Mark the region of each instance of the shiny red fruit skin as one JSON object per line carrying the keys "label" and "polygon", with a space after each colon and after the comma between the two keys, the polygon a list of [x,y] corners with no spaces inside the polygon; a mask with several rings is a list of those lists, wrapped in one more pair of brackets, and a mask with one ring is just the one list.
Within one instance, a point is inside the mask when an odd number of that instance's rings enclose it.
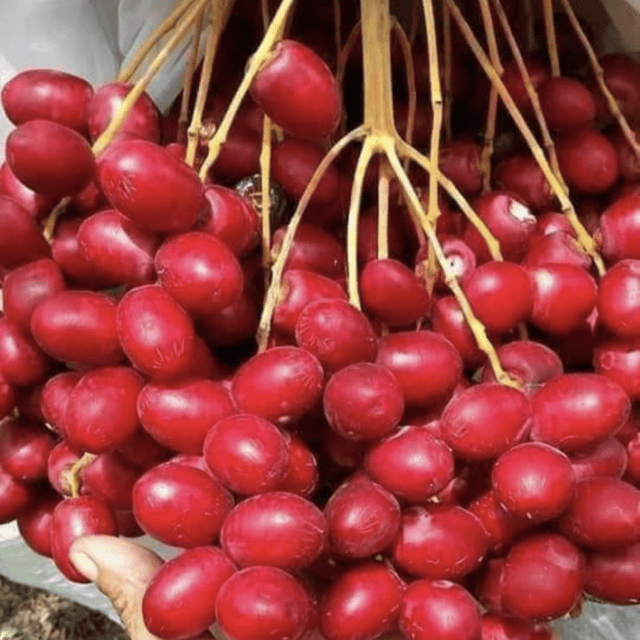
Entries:
{"label": "shiny red fruit skin", "polygon": [[0,420],[9,415],[13,410],[16,405],[16,389],[0,375]]}
{"label": "shiny red fruit skin", "polygon": [[[504,370],[519,380],[522,385],[522,392],[531,398],[543,384],[548,380],[563,373],[563,365],[561,359],[552,349],[538,342],[527,340],[516,340],[497,347],[497,354]],[[495,376],[491,367],[485,366],[483,370],[482,382],[496,382]]]}
{"label": "shiny red fruit skin", "polygon": [[19,181],[7,163],[0,164],[0,193],[10,198],[27,210],[28,213],[37,221],[44,219],[51,211],[57,202],[57,197],[38,194]]}
{"label": "shiny red fruit skin", "polygon": [[604,258],[612,263],[627,259],[640,259],[640,194],[627,196],[616,200],[602,213],[599,222],[599,231],[601,252]]}
{"label": "shiny red fruit skin", "polygon": [[167,233],[185,231],[195,223],[205,203],[204,189],[195,171],[162,147],[146,140],[126,140],[109,146],[98,159],[96,173],[99,185],[112,206],[135,223],[150,231]]}
{"label": "shiny red fruit skin", "polygon": [[12,418],[2,422],[2,427],[0,431],[0,465],[3,470],[19,480],[26,481],[35,481],[47,477],[47,463],[49,455],[56,443],[56,439],[50,430],[39,424],[24,418]]}
{"label": "shiny red fruit skin", "polygon": [[375,362],[388,368],[396,377],[402,389],[406,405],[414,407],[424,407],[445,401],[451,396],[462,375],[462,361],[458,352],[448,340],[435,332],[423,330],[411,332],[406,331],[390,334],[381,338],[378,343],[378,353]]}
{"label": "shiny red fruit skin", "polygon": [[153,380],[167,381],[185,376],[191,366],[195,345],[195,331],[191,319],[180,305],[159,285],[143,285],[129,291],[119,302],[116,311],[116,324],[118,337],[125,353],[134,366]]}
{"label": "shiny red fruit skin", "polygon": [[537,523],[551,520],[562,513],[568,507],[574,492],[574,472],[569,458],[559,450],[544,443],[528,442],[516,446],[504,452],[494,464],[491,475],[492,486],[498,502],[511,514]]}
{"label": "shiny red fruit skin", "polygon": [[319,629],[325,640],[372,640],[381,634],[394,628],[399,615],[405,585],[395,572],[383,564],[376,562],[368,562],[346,570],[328,589],[323,598],[319,610]]}
{"label": "shiny red fruit skin", "polygon": [[7,269],[12,269],[39,259],[50,257],[51,251],[36,222],[25,208],[7,196],[0,194],[0,267]]}
{"label": "shiny red fruit skin", "polygon": [[502,593],[502,603],[505,612],[525,620],[536,622],[548,621],[562,616],[572,610],[579,601],[585,581],[585,559],[583,553],[573,544],[563,536],[550,532],[541,532],[529,536],[514,544],[506,557],[503,570],[501,589]]}
{"label": "shiny red fruit skin", "polygon": [[400,528],[392,546],[392,556],[395,565],[403,571],[416,576],[436,580],[452,579],[457,580],[473,572],[480,564],[489,548],[489,541],[479,519],[469,511],[459,506],[414,506],[404,511]]}
{"label": "shiny red fruit skin", "polygon": [[390,326],[399,327],[410,325],[429,313],[430,297],[425,287],[415,274],[406,265],[395,259],[377,259],[368,262],[360,274],[359,285],[362,302],[366,310],[374,317]]}
{"label": "shiny red fruit skin", "polygon": [[223,347],[236,345],[248,342],[254,338],[258,327],[258,310],[256,301],[245,290],[235,302],[218,312],[211,314],[203,314],[197,320],[201,334],[212,347]]}
{"label": "shiny red fruit skin", "polygon": [[275,425],[257,416],[246,414],[238,414],[224,417],[214,423],[207,434],[203,447],[203,456],[210,471],[227,488],[234,493],[247,496],[278,489],[285,475],[289,461],[288,449],[285,437]]}
{"label": "shiny red fruit skin", "polygon": [[62,499],[55,491],[50,490],[38,496],[24,513],[17,518],[18,527],[20,534],[27,545],[38,554],[51,558],[52,556],[51,539],[51,529],[54,509]]}
{"label": "shiny red fruit skin", "polygon": [[137,397],[144,384],[142,376],[129,367],[106,367],[93,369],[83,375],[69,395],[64,419],[67,438],[71,444],[79,450],[97,454],[112,450],[126,443],[135,433],[139,427],[136,405]]}
{"label": "shiny red fruit skin", "polygon": [[29,69],[16,75],[5,84],[2,90],[2,105],[9,120],[16,126],[30,120],[42,119],[53,121],[73,129],[82,134],[86,133],[88,128],[86,111],[88,103],[93,94],[93,88],[84,78],[51,69]]}
{"label": "shiny red fruit skin", "polygon": [[539,625],[526,622],[513,617],[504,616],[491,612],[487,612],[483,614],[481,621],[482,631],[482,640],[554,640],[555,635],[552,629],[546,625]]}
{"label": "shiny red fruit skin", "polygon": [[94,155],[87,141],[77,132],[63,125],[46,120],[32,120],[18,126],[7,138],[6,145],[7,162],[18,179],[28,187],[36,192],[59,197],[74,195],[86,187],[94,175],[96,165]]}
{"label": "shiny red fruit skin", "polygon": [[587,554],[587,563],[585,593],[610,603],[621,605],[637,604],[640,600],[640,542],[631,545],[609,550],[595,551]]}
{"label": "shiny red fruit skin", "polygon": [[635,338],[640,336],[640,302],[637,295],[638,288],[640,284],[640,260],[626,259],[618,262],[608,269],[599,282],[597,299],[596,303],[599,321],[608,329],[616,335],[623,338]]}
{"label": "shiny red fruit skin", "polygon": [[372,445],[365,454],[364,467],[369,476],[397,497],[413,502],[425,501],[442,491],[454,477],[454,459],[450,448],[444,441],[436,437],[426,428],[417,426],[406,426],[396,433]]}
{"label": "shiny red fruit skin", "polygon": [[147,629],[153,634],[166,639],[175,639],[194,636],[204,631],[214,624],[216,618],[215,607],[216,599],[221,586],[236,571],[236,567],[220,548],[212,546],[203,546],[186,550],[163,564],[154,576],[145,591],[142,603],[142,615]]}
{"label": "shiny red fruit skin", "polygon": [[531,439],[548,443],[567,453],[577,453],[588,449],[615,432],[627,421],[631,407],[629,398],[620,386],[604,376],[593,373],[573,373],[561,375],[547,382],[532,399],[533,413],[533,423],[530,435]]}
{"label": "shiny red fruit skin", "polygon": [[114,284],[136,286],[153,282],[155,277],[153,257],[160,243],[157,235],[139,227],[113,208],[94,213],[84,220],[78,230],[78,243],[83,256],[87,259],[98,274]]}
{"label": "shiny red fruit skin", "polygon": [[173,298],[189,312],[195,314],[217,313],[237,301],[242,293],[244,284],[244,275],[240,264],[232,252],[222,240],[203,232],[192,231],[175,236],[166,240],[157,251],[154,261],[160,284]]}
{"label": "shiny red fruit skin", "polygon": [[619,176],[619,162],[615,149],[606,137],[594,128],[586,127],[566,133],[558,138],[556,142],[556,148],[560,170],[569,188],[580,194],[593,194],[604,193],[614,185]]}
{"label": "shiny red fruit skin", "polygon": [[45,298],[66,288],[63,276],[57,264],[49,258],[43,258],[16,268],[9,272],[2,281],[3,300],[5,317],[20,326],[23,331],[29,332],[31,316],[36,305]]}
{"label": "shiny red fruit skin", "polygon": [[92,365],[102,365],[117,364],[124,358],[116,331],[116,303],[107,295],[93,291],[65,290],[48,297],[35,307],[31,320],[31,331],[35,341],[44,351],[57,360]]}
{"label": "shiny red fruit skin", "polygon": [[595,306],[597,291],[597,286],[593,277],[582,268],[567,264],[549,264],[529,270],[533,292],[533,307],[531,315],[531,322],[544,332],[559,335],[566,334],[577,328],[589,317]]}
{"label": "shiny red fruit skin", "polygon": [[80,475],[81,495],[90,495],[97,498],[116,511],[132,510],[132,489],[138,479],[142,474],[142,470],[129,462],[116,450],[96,455],[93,460],[82,469]]}
{"label": "shiny red fruit skin", "polygon": [[424,579],[411,582],[405,590],[399,621],[400,632],[409,640],[481,640],[481,614],[479,606],[468,591],[458,584],[444,580],[430,580]]}
{"label": "shiny red fruit skin", "polygon": [[576,483],[595,477],[602,477],[621,478],[627,467],[629,457],[623,443],[616,437],[610,436],[594,447],[583,453],[571,456],[570,458],[574,471],[574,478]]}
{"label": "shiny red fruit skin", "polygon": [[144,530],[158,540],[170,545],[189,548],[212,544],[217,540],[221,527],[233,505],[233,499],[230,493],[208,474],[201,470],[183,465],[168,462],[154,467],[140,477],[133,489],[133,511],[136,519]]}
{"label": "shiny red fruit skin", "polygon": [[219,420],[235,413],[235,408],[229,392],[220,382],[202,378],[191,378],[183,381],[172,383],[153,382],[148,384],[141,390],[137,400],[137,411],[143,428],[157,441],[170,449],[184,453],[196,455],[201,454],[206,435],[212,426]]}
{"label": "shiny red fruit skin", "polygon": [[[502,80],[518,107],[523,113],[523,115],[533,116],[533,107],[522,75],[516,63],[512,62],[505,65]],[[525,65],[530,76],[534,88],[539,89],[544,80],[550,76],[550,71],[548,67],[537,60],[531,58],[525,60]]]}
{"label": "shiny red fruit skin", "polygon": [[596,373],[604,375],[611,379],[621,386],[627,394],[632,402],[640,400],[640,350],[633,340],[607,340],[599,342],[594,351],[593,367]]}
{"label": "shiny red fruit skin", "polygon": [[228,636],[237,640],[301,640],[316,615],[314,603],[300,582],[290,574],[276,567],[264,566],[247,567],[235,573],[223,583],[216,599],[216,617],[221,630]]}
{"label": "shiny red fruit skin", "polygon": [[41,393],[40,402],[40,408],[44,418],[49,426],[59,435],[64,437],[65,433],[64,417],[69,395],[81,377],[80,373],[76,371],[65,371],[49,378],[44,385]]}
{"label": "shiny red fruit skin", "polygon": [[621,479],[605,477],[597,477],[584,480],[576,485],[573,499],[559,520],[559,530],[575,543],[591,549],[603,549],[628,546],[640,541],[640,490]]}
{"label": "shiny red fruit skin", "polygon": [[482,189],[482,174],[480,169],[481,147],[474,141],[461,139],[448,141],[441,146],[439,157],[439,167],[442,173],[453,182],[456,187],[467,197],[476,197]]}
{"label": "shiny red fruit skin", "polygon": [[231,390],[239,410],[246,413],[252,413],[275,423],[296,420],[312,409],[321,396],[323,385],[323,369],[317,358],[306,350],[296,347],[274,347],[252,357],[237,370],[232,382]]}
{"label": "shiny red fruit skin", "polygon": [[531,425],[531,403],[524,393],[516,389],[495,383],[481,383],[470,387],[458,394],[448,403],[441,416],[440,425],[443,440],[449,445],[456,456],[466,460],[489,460],[496,457],[525,438]]}
{"label": "shiny red fruit skin", "polygon": [[[621,52],[613,52],[600,57],[599,61],[604,73],[603,79],[616,100],[624,116],[628,119],[635,120],[640,114],[640,64],[628,54]],[[603,97],[599,102],[599,117],[610,118],[610,112]]]}
{"label": "shiny red fruit skin", "polygon": [[303,139],[322,140],[332,133],[338,125],[342,109],[340,95],[335,78],[327,65],[313,50],[301,43],[293,40],[282,40],[276,45],[272,57],[261,68],[251,85],[251,95],[257,103],[273,121],[295,136]]}
{"label": "shiny red fruit skin", "polygon": [[293,493],[308,498],[316,491],[319,481],[319,475],[318,462],[316,457],[304,440],[287,432],[282,432],[287,442],[289,462],[283,478],[277,490]]}
{"label": "shiny red fruit skin", "polygon": [[493,179],[495,184],[499,189],[511,192],[521,198],[523,202],[534,210],[539,211],[552,208],[555,202],[555,196],[538,163],[531,154],[515,154],[504,159],[497,164],[493,173]]}
{"label": "shiny red fruit skin", "polygon": [[[133,85],[123,82],[111,82],[99,86],[87,105],[87,116],[90,137],[92,141],[96,140],[109,123],[130,91]],[[154,142],[159,142],[160,136],[160,113],[148,94],[144,93],[137,100],[122,126],[120,132]]]}
{"label": "shiny red fruit skin", "polygon": [[249,497],[238,504],[229,514],[224,523],[220,534],[221,544],[226,553],[240,566],[266,565],[292,571],[311,565],[326,548],[328,535],[326,519],[321,511],[310,501],[300,496],[285,492],[275,491]]}
{"label": "shiny red fruit skin", "polygon": [[328,525],[330,549],[332,553],[351,559],[361,559],[372,558],[375,554],[384,552],[391,543],[399,528],[401,516],[399,503],[394,496],[380,485],[365,477],[357,476],[345,481],[331,496],[325,507],[324,512]]}
{"label": "shiny red fruit skin", "polygon": [[117,526],[114,513],[111,509],[95,498],[87,496],[64,499],[54,508],[51,526],[51,539],[52,557],[57,567],[68,580],[80,583],[90,583],[88,579],[76,569],[69,558],[69,550],[73,541],[84,535],[91,534],[117,535]]}
{"label": "shiny red fruit skin", "polygon": [[590,124],[596,117],[596,102],[592,93],[582,82],[573,78],[562,76],[547,78],[539,88],[540,106],[547,122],[550,127],[558,131],[562,131]]}
{"label": "shiny red fruit skin", "polygon": [[49,359],[31,338],[28,333],[24,333],[20,327],[4,317],[0,317],[0,375],[8,383],[20,386],[29,386],[43,381],[51,364]]}
{"label": "shiny red fruit skin", "polygon": [[0,524],[5,524],[10,522],[21,516],[24,513],[37,497],[37,485],[30,483],[25,483],[16,479],[0,467]]}
{"label": "shiny red fruit skin", "polygon": [[477,318],[484,324],[488,331],[500,334],[505,333],[513,329],[520,323],[528,319],[533,307],[533,295],[531,283],[526,271],[519,265],[505,261],[491,261],[477,267],[466,276],[463,282],[463,289]]}

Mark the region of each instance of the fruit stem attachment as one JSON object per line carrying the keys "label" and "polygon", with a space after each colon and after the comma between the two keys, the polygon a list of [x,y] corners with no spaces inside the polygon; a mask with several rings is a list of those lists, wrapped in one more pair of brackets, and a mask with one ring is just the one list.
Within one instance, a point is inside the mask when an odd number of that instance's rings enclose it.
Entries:
{"label": "fruit stem attachment", "polygon": [[62,478],[63,486],[70,492],[70,497],[75,498],[80,495],[81,481],[80,479],[82,470],[90,464],[96,457],[96,455],[91,453],[86,452],[66,469],[62,472]]}
{"label": "fruit stem attachment", "polygon": [[94,143],[92,148],[95,155],[99,155],[112,141],[136,102],[146,89],[169,55],[180,43],[186,36],[189,30],[198,19],[202,10],[210,0],[196,0],[192,8],[179,25],[170,39],[151,63],[143,75],[129,92],[109,124]]}
{"label": "fruit stem attachment", "polygon": [[554,19],[553,0],[543,0],[543,8],[544,22],[547,46],[549,56],[551,72],[553,77],[559,77],[561,74]]}
{"label": "fruit stem attachment", "polygon": [[573,10],[569,0],[560,0],[574,31],[581,42],[587,54],[593,71],[600,89],[607,103],[608,109],[619,125],[626,140],[633,150],[637,158],[640,159],[640,145],[622,112],[615,98],[609,89],[604,78],[604,72],[599,62],[596,54],[590,42]]}
{"label": "fruit stem attachment", "polygon": [[48,216],[44,223],[42,232],[45,239],[50,245],[52,243],[56,225],[60,218],[66,211],[67,206],[71,200],[71,197],[66,197],[61,199]]}
{"label": "fruit stem attachment", "polygon": [[270,55],[275,45],[280,39],[295,0],[283,0],[279,6],[259,46],[249,60],[242,80],[213,136],[209,142],[207,155],[200,169],[200,179],[205,180],[209,170],[217,158],[222,146],[226,141],[230,128],[244,98],[248,92],[255,77]]}
{"label": "fruit stem attachment", "polygon": [[578,241],[584,250],[593,260],[597,270],[600,275],[604,274],[605,268],[602,259],[598,253],[595,242],[579,220],[568,195],[558,180],[534,135],[512,98],[478,41],[454,0],[444,0],[451,9],[451,13],[467,43],[490,80],[495,85],[502,100],[540,167],[554,194],[558,199],[562,210],[576,233]]}

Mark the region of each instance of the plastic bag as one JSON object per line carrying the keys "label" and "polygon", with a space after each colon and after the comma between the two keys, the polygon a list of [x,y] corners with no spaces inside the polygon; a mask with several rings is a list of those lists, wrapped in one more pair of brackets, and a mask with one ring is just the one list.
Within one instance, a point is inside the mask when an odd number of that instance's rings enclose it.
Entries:
{"label": "plastic bag", "polygon": [[[32,67],[55,68],[79,75],[96,85],[113,79],[123,64],[178,2],[172,0],[2,0],[3,18],[0,22],[0,87],[17,72]],[[46,589],[102,612],[115,621],[119,620],[109,602],[93,585],[81,585],[69,582],[58,572],[52,561],[35,554],[20,539],[16,524],[0,525],[0,573],[14,581]],[[576,10],[591,25],[597,25],[597,50],[604,52],[622,50],[640,57],[640,0],[581,0],[572,2]],[[618,607],[585,602],[582,616],[578,619],[558,621],[555,625],[562,640],[629,640],[638,636],[640,625],[640,607]],[[166,109],[180,91],[188,44],[186,43],[172,55],[147,90],[161,109]],[[168,558],[176,554],[177,550],[160,544],[147,536],[137,541],[155,550],[161,557]],[[12,126],[0,112],[0,161],[4,156],[4,140]]]}

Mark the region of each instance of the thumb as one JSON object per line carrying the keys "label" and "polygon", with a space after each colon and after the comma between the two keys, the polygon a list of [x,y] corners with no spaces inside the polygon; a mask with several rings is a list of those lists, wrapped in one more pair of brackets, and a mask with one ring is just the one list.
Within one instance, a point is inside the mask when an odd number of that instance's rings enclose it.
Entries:
{"label": "thumb", "polygon": [[79,538],[71,545],[70,558],[74,566],[89,579],[95,583],[98,588],[112,603],[132,640],[158,640],[156,636],[149,633],[144,623],[142,615],[142,600],[147,586],[164,561],[158,555],[146,548],[127,540],[105,535],[88,535]]}

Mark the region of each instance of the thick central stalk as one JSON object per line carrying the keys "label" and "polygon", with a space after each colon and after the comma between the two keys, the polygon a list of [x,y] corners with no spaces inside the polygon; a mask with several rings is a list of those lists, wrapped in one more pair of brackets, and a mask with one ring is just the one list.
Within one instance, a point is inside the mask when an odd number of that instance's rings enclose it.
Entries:
{"label": "thick central stalk", "polygon": [[364,79],[364,126],[373,135],[394,135],[396,131],[393,116],[393,101],[390,38],[392,25],[389,8],[389,0],[361,0],[361,13]]}

